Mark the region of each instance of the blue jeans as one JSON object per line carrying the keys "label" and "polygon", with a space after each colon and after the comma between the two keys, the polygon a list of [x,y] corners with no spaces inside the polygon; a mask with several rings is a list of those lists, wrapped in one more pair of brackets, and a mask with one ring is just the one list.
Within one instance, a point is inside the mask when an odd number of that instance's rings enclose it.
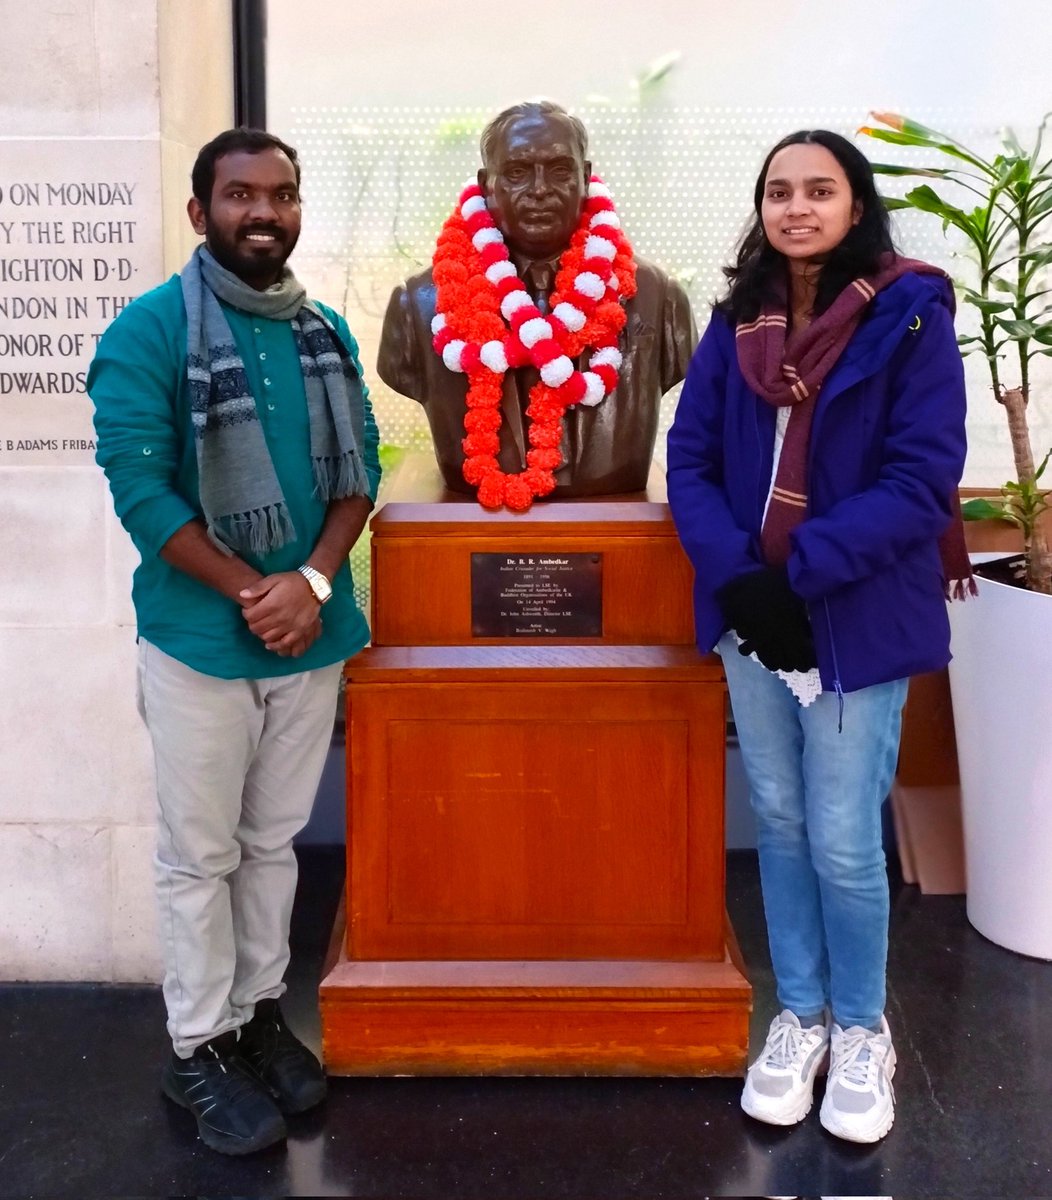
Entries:
{"label": "blue jeans", "polygon": [[896,763],[907,680],[899,680],[862,689],[844,697],[843,731],[838,733],[838,698],[826,692],[807,708],[801,707],[783,681],[756,662],[740,655],[733,635],[725,635],[717,648],[722,657],[756,820],[761,882],[779,1004],[799,1015],[819,1013],[828,1006],[839,1025],[877,1026],[885,1007],[889,892],[882,841],[881,806],[889,791]]}

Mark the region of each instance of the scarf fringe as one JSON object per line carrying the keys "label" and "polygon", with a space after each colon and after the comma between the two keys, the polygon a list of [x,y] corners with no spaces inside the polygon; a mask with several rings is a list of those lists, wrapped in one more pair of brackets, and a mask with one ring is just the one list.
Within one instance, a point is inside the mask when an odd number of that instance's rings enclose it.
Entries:
{"label": "scarf fringe", "polygon": [[960,578],[946,581],[944,588],[944,595],[947,602],[964,601],[970,596],[978,596],[978,588],[973,576],[969,576],[965,578]]}
{"label": "scarf fringe", "polygon": [[210,529],[222,542],[238,552],[249,553],[260,557],[295,540],[296,533],[284,501],[266,506],[216,518]]}
{"label": "scarf fringe", "polygon": [[314,482],[314,495],[326,501],[357,495],[368,495],[368,480],[359,456],[353,451],[349,450],[338,456],[316,456],[312,458],[312,467]]}

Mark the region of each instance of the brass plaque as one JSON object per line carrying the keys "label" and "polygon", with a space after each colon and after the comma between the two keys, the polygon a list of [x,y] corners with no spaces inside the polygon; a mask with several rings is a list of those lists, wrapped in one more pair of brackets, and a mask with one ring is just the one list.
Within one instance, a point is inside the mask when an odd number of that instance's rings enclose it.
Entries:
{"label": "brass plaque", "polygon": [[489,552],[471,554],[472,636],[483,638],[551,638],[602,637],[602,553],[554,553],[510,554]]}

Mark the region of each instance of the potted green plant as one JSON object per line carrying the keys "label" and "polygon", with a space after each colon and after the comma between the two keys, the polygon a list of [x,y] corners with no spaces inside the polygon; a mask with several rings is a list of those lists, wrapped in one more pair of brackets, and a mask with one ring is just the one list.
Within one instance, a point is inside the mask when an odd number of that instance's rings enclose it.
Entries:
{"label": "potted green plant", "polygon": [[1041,123],[1030,151],[1010,132],[1002,136],[1000,152],[989,160],[947,134],[895,113],[879,112],[859,132],[893,145],[931,150],[934,158],[926,165],[873,164],[881,175],[922,177],[924,181],[887,205],[930,213],[964,236],[968,253],[958,257],[957,292],[978,314],[978,330],[959,337],[962,353],[984,357],[994,397],[1005,409],[1017,476],[994,497],[965,504],[966,516],[1006,519],[1021,529],[1026,563],[1024,588],[980,578],[978,599],[951,605],[954,656],[950,672],[961,781],[969,918],[992,941],[1027,954],[1052,959],[1052,613],[1052,558],[1040,519],[1049,502],[1040,484],[1050,456],[1035,459],[1027,418],[1035,361],[1052,353],[1052,156],[1042,147],[1050,113]]}

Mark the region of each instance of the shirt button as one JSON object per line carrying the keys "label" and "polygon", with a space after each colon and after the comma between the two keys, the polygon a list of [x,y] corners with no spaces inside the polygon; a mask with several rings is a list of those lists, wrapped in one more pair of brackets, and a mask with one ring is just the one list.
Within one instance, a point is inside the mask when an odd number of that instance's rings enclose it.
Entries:
{"label": "shirt button", "polygon": [[152,454],[152,449],[149,447],[143,447],[143,455],[148,456]]}
{"label": "shirt button", "polygon": [[260,328],[259,327],[255,327],[254,329],[254,333],[258,335],[262,332]]}
{"label": "shirt button", "polygon": [[265,352],[261,352],[259,355],[259,359],[262,361],[265,361],[267,356]]}
{"label": "shirt button", "polygon": [[269,411],[274,411],[276,406],[273,404],[268,404],[267,407]]}
{"label": "shirt button", "polygon": [[271,387],[271,380],[267,376],[263,381],[265,386],[269,387],[270,385]]}

